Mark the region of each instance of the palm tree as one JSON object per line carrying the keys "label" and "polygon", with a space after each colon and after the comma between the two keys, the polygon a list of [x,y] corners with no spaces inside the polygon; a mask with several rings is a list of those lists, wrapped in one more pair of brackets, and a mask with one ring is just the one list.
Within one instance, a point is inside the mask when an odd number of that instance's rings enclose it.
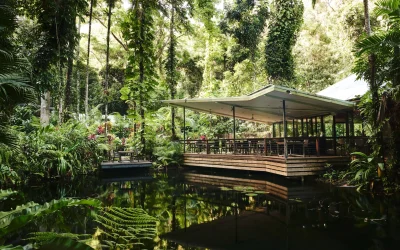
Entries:
{"label": "palm tree", "polygon": [[[377,2],[374,11],[377,16],[381,16],[387,23],[386,27],[363,39],[356,44],[356,65],[355,69],[358,75],[363,76],[375,84],[370,86],[372,98],[371,105],[364,109],[365,114],[369,117],[369,121],[374,125],[375,132],[380,139],[380,128],[387,124],[390,126],[392,139],[390,149],[389,164],[398,168],[400,164],[400,131],[400,122],[399,118],[400,112],[400,34],[400,0],[382,0]],[[381,96],[380,101],[378,90],[383,87],[382,83],[390,83],[385,85],[385,91]],[[366,69],[365,64],[365,58],[369,58],[370,67]],[[383,142],[379,139],[376,143],[381,150]],[[371,68],[371,56],[374,63]]]}
{"label": "palm tree", "polygon": [[11,2],[6,1],[6,3],[0,6],[0,36],[3,39],[0,39],[0,89],[0,146],[9,146],[12,148],[17,148],[17,139],[10,129],[8,122],[13,109],[16,105],[29,102],[33,102],[35,99],[33,89],[29,84],[29,79],[24,73],[24,69],[29,68],[29,65],[25,59],[17,57],[13,52],[13,47],[10,39],[16,26],[16,20],[14,11]]}

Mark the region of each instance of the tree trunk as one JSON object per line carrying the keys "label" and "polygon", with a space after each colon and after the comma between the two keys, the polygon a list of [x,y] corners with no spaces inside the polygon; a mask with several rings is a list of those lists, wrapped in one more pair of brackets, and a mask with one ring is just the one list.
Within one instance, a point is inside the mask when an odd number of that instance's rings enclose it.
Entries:
{"label": "tree trunk", "polygon": [[[175,98],[175,85],[176,87],[175,78],[175,47],[174,26],[174,2],[172,2],[171,5],[170,29],[170,39],[169,58],[170,64],[169,75],[170,73],[169,80],[171,100]],[[171,108],[171,124],[172,140],[176,140],[175,121],[175,109],[172,105]]]}
{"label": "tree trunk", "polygon": [[50,96],[50,91],[47,91],[43,94],[45,95],[41,97],[41,104],[40,117],[40,121],[43,127],[49,125],[50,117],[50,103],[51,99]]}
{"label": "tree trunk", "polygon": [[86,79],[85,98],[85,113],[86,119],[88,118],[89,106],[88,102],[89,90],[89,67],[90,53],[91,35],[91,30],[93,11],[93,4],[94,0],[91,0],[90,5],[89,22],[88,41],[87,55],[86,70]]}
{"label": "tree trunk", "polygon": [[[114,0],[109,0],[108,5],[109,5],[108,14],[107,36],[106,56],[106,66],[105,85],[104,93],[105,95],[105,122],[106,124],[107,123],[108,109],[108,88],[109,82],[108,84],[109,78],[109,59],[110,39],[111,20],[112,8],[112,1]],[[105,128],[106,136],[108,133],[107,124],[105,127]]]}
{"label": "tree trunk", "polygon": [[[142,144],[143,148],[143,149],[142,153],[145,154],[145,136],[144,138],[145,130],[145,113],[143,101],[142,97],[140,97],[139,102],[139,112],[141,119],[141,129],[140,140]],[[143,57],[144,56],[140,57],[139,66],[139,82],[142,86],[144,83],[144,75],[145,67],[143,59]],[[145,11],[146,10],[142,9],[142,20],[140,29],[141,37],[144,37],[144,29],[143,24],[145,17]],[[141,41],[139,48],[139,55],[144,55],[144,51],[143,44]],[[144,8],[144,7],[145,6],[141,7]]]}
{"label": "tree trunk", "polygon": [[[376,57],[374,54],[370,54],[368,59],[369,63],[370,71],[370,82],[369,82],[371,94],[372,94],[372,102],[374,103],[374,107],[378,107],[379,107],[379,103],[378,88],[376,85],[376,65],[375,60],[376,62]],[[365,30],[367,35],[370,36],[371,34],[370,18],[369,11],[369,7],[368,0],[363,0],[364,5],[365,25]],[[375,108],[375,114],[377,118],[378,112],[378,108]]]}
{"label": "tree trunk", "polygon": [[60,80],[59,87],[59,95],[58,112],[59,124],[62,124],[63,122],[63,97],[64,93],[63,88],[64,90],[64,79],[62,66],[60,64],[59,69],[59,76]]}
{"label": "tree trunk", "polygon": [[76,109],[77,118],[79,119],[80,109],[80,74],[79,67],[78,62],[79,64],[80,50],[80,34],[81,24],[81,20],[79,19],[78,27],[79,37],[77,49],[77,58],[76,63],[77,61],[76,74],[76,100],[77,104]]}
{"label": "tree trunk", "polygon": [[[70,107],[71,109],[72,98],[71,94],[72,84],[73,64],[73,57],[72,55],[68,57],[67,70],[66,80],[65,93],[65,105],[63,113],[67,113],[71,112]],[[70,41],[69,44],[69,49],[71,52],[73,51],[75,46],[74,43],[75,42]],[[70,115],[68,114],[64,114],[68,116]]]}

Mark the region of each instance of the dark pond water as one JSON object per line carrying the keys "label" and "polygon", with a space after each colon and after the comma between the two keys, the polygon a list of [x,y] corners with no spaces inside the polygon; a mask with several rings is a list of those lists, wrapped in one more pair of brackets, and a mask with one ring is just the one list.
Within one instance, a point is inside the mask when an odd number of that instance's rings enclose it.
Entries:
{"label": "dark pond water", "polygon": [[[41,204],[64,197],[73,197],[80,198],[97,197],[102,201],[104,206],[142,208],[150,215],[158,218],[157,235],[154,239],[143,241],[144,245],[138,245],[134,249],[400,249],[400,195],[383,197],[357,193],[353,188],[338,188],[317,184],[308,180],[303,184],[297,180],[290,180],[275,176],[242,172],[208,171],[192,169],[183,171],[168,170],[168,172],[156,173],[147,171],[106,172],[99,177],[81,177],[67,183],[59,182],[21,188],[20,192],[13,198],[0,201],[0,211],[8,211],[16,206],[31,201]],[[97,226],[91,215],[91,208],[72,207],[58,212],[51,213],[4,237],[2,244],[24,245],[28,233],[40,231],[68,232],[82,234],[95,235]]]}

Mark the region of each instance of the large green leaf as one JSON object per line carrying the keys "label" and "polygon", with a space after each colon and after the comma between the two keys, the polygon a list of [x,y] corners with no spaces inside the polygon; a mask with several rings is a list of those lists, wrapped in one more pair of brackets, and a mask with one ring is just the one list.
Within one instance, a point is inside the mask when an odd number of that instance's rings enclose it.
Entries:
{"label": "large green leaf", "polygon": [[361,152],[354,152],[350,154],[353,156],[358,156],[364,159],[367,159],[369,157],[367,155]]}
{"label": "large green leaf", "polygon": [[17,246],[7,245],[5,246],[0,246],[0,250],[24,250],[24,247],[20,246]]}
{"label": "large green leaf", "polygon": [[6,189],[8,190],[0,190],[0,201],[2,200],[6,200],[8,197],[17,193],[17,191],[14,191],[10,189]]}
{"label": "large green leaf", "polygon": [[17,230],[21,228],[34,219],[40,216],[43,216],[61,209],[67,207],[82,205],[97,207],[101,205],[100,201],[96,199],[86,199],[80,200],[68,198],[64,198],[59,200],[54,200],[49,203],[46,203],[42,205],[32,202],[30,202],[21,206],[17,206],[16,209],[9,211],[4,211],[0,212],[0,237]]}
{"label": "large green leaf", "polygon": [[43,245],[38,249],[43,250],[56,250],[54,249],[61,250],[69,250],[73,249],[78,250],[93,250],[93,248],[83,243],[81,243],[73,239],[67,238],[57,238]]}

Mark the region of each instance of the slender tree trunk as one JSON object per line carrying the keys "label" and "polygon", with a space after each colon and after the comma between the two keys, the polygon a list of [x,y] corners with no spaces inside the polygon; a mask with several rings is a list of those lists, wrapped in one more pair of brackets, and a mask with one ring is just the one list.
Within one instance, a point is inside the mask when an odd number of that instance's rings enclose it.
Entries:
{"label": "slender tree trunk", "polygon": [[112,10],[113,0],[109,0],[108,5],[109,5],[108,14],[107,36],[106,56],[106,68],[105,83],[105,87],[104,91],[105,95],[105,125],[106,136],[108,133],[107,123],[108,109],[108,95],[109,75],[109,56],[110,40],[111,20]]}
{"label": "slender tree trunk", "polygon": [[[370,54],[368,60],[369,60],[370,74],[370,82],[369,82],[371,94],[372,94],[372,100],[375,105],[374,106],[378,107],[379,100],[378,92],[378,88],[376,82],[376,65],[375,60],[376,62],[376,57],[374,54]],[[365,30],[367,35],[370,36],[371,34],[370,18],[369,11],[369,7],[368,0],[363,0],[364,5],[365,25]],[[375,112],[376,118],[378,113],[378,108],[377,109],[376,107]]]}
{"label": "slender tree trunk", "polygon": [[[73,65],[73,57],[72,55],[68,57],[67,68],[66,82],[65,91],[65,102],[64,113],[67,112],[66,115],[69,116],[68,112],[71,112],[72,95],[71,93],[72,85]],[[74,42],[70,40],[69,45],[69,50],[73,53],[72,51],[74,50],[75,46]]]}
{"label": "slender tree trunk", "polygon": [[50,95],[50,91],[47,91],[43,94],[45,95],[41,97],[41,104],[40,119],[42,126],[46,126],[49,125],[50,117],[50,102],[51,100]]}
{"label": "slender tree trunk", "polygon": [[59,112],[58,116],[59,120],[59,124],[62,124],[63,122],[63,106],[64,84],[63,68],[62,67],[60,63],[59,68],[59,75],[60,79],[59,88],[59,99],[58,112]]}
{"label": "slender tree trunk", "polygon": [[88,118],[89,106],[88,102],[89,96],[89,68],[90,54],[91,36],[91,30],[93,11],[93,4],[94,0],[91,0],[90,5],[89,22],[88,41],[87,53],[86,72],[86,77],[85,96],[85,113],[86,119]]}
{"label": "slender tree trunk", "polygon": [[[171,99],[175,99],[175,89],[176,85],[175,80],[175,50],[174,23],[174,14],[175,16],[174,9],[174,1],[172,1],[171,6],[170,28],[170,42],[169,55],[170,67],[169,71],[170,91]],[[171,110],[171,124],[172,140],[176,140],[175,121],[175,109],[172,105]]]}
{"label": "slender tree trunk", "polygon": [[[139,99],[139,112],[141,119],[141,132],[140,139],[143,146],[143,155],[145,152],[145,136],[144,138],[145,130],[145,111],[143,105],[143,100],[141,96]],[[142,55],[139,62],[139,81],[142,86],[144,83],[144,69],[145,71],[143,57],[144,52],[143,43],[140,43],[139,50],[139,55]],[[145,13],[144,6],[142,6],[142,16],[141,14],[142,20],[140,29],[141,37],[144,37],[144,29],[143,24],[145,17]]]}
{"label": "slender tree trunk", "polygon": [[81,25],[81,21],[79,18],[78,27],[79,37],[77,49],[77,58],[76,63],[77,61],[76,74],[76,100],[77,104],[76,109],[77,117],[79,120],[80,108],[80,72],[78,62],[79,64],[80,50],[80,33]]}
{"label": "slender tree trunk", "polygon": [[134,123],[134,129],[133,127],[134,131],[134,136],[136,136],[137,130],[137,126],[136,122],[137,124],[136,118],[137,120],[136,114],[137,116],[137,106],[136,101],[133,101],[133,107],[135,120]]}

